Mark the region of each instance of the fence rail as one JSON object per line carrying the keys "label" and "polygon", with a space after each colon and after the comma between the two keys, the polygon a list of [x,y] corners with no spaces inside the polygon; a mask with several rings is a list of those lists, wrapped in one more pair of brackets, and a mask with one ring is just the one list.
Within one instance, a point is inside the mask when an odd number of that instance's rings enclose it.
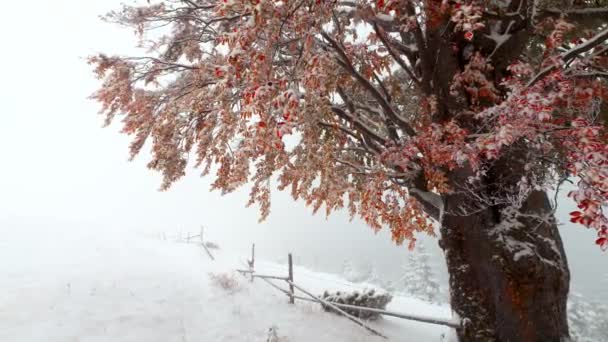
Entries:
{"label": "fence rail", "polygon": [[[370,327],[360,319],[346,312],[342,309],[358,310],[364,312],[371,312],[386,316],[432,324],[441,325],[457,329],[461,328],[461,322],[457,319],[444,319],[421,315],[408,314],[368,307],[329,302],[318,297],[294,282],[293,263],[292,254],[288,253],[288,276],[278,276],[261,274],[257,274],[254,269],[255,261],[255,245],[253,245],[251,260],[246,260],[250,269],[238,269],[236,270],[244,276],[249,276],[252,282],[257,277],[289,297],[289,303],[294,304],[296,299],[304,301],[315,302],[327,307],[331,308],[339,314],[347,318],[371,333],[381,337],[387,339],[385,335],[378,331]],[[289,290],[282,288],[273,282],[272,280],[284,281],[289,286]],[[301,292],[306,296],[295,295],[296,289]]]}
{"label": "fence rail", "polygon": [[[186,236],[185,241],[181,233],[180,232],[179,240],[183,242],[188,243],[195,242],[196,244],[200,244],[201,246],[205,251],[211,260],[215,261],[215,259],[208,246],[207,247],[207,243],[204,238],[204,226],[200,226],[200,233],[195,235],[191,235],[189,231]],[[163,232],[163,239],[166,240],[166,236]],[[197,243],[193,240],[197,238],[199,238],[198,239]]]}

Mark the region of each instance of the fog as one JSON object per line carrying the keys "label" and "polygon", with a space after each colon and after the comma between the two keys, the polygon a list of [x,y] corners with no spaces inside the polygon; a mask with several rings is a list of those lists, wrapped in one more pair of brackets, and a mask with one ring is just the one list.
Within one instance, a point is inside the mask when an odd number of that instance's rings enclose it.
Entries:
{"label": "fog", "polygon": [[[0,125],[0,232],[29,228],[57,231],[61,228],[94,230],[99,235],[135,230],[151,237],[182,232],[195,232],[204,224],[210,237],[226,247],[246,252],[252,242],[256,242],[258,255],[278,261],[291,251],[298,262],[319,270],[339,273],[345,259],[362,268],[374,267],[382,278],[398,277],[402,263],[408,252],[406,247],[393,245],[386,231],[375,234],[360,221],[350,221],[346,213],[338,213],[328,218],[313,214],[301,203],[293,202],[287,194],[274,192],[272,212],[267,221],[258,224],[257,208],[245,208],[248,189],[224,196],[209,190],[211,180],[199,178],[196,169],[166,192],[159,192],[160,176],[146,169],[146,155],[128,163],[128,138],[118,134],[118,126],[102,129],[97,104],[87,99],[98,84],[84,58],[94,52],[131,52],[135,41],[130,32],[101,22],[96,16],[120,5],[120,1],[15,1],[4,4],[0,24],[4,40],[0,63],[3,69],[0,84],[0,103],[3,121]],[[606,255],[594,245],[595,233],[566,223],[561,228],[571,268],[573,289],[589,299],[608,301],[608,274],[606,270]],[[444,261],[434,238],[420,237],[424,244],[433,254],[433,263],[445,286],[446,275]],[[558,211],[558,218],[565,222],[573,203],[563,199]]]}

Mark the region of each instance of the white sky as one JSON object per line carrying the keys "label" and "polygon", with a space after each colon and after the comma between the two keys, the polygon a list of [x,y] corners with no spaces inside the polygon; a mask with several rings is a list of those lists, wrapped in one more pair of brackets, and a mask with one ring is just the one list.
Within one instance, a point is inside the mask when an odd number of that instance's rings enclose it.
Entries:
{"label": "white sky", "polygon": [[[0,93],[0,102],[4,119],[0,127],[0,148],[3,166],[0,172],[0,217],[35,217],[101,225],[143,226],[150,225],[160,228],[167,225],[182,225],[184,229],[195,229],[201,223],[208,223],[209,202],[219,196],[207,194],[208,183],[195,177],[189,177],[167,193],[159,193],[160,177],[145,168],[146,155],[129,164],[127,150],[129,139],[117,133],[119,125],[101,130],[102,118],[97,115],[98,105],[87,98],[98,84],[84,58],[99,51],[124,53],[130,51],[136,42],[131,32],[100,21],[97,16],[121,5],[119,1],[111,0],[95,1],[61,1],[9,1],[0,15],[0,28],[3,33],[3,51],[0,55],[0,64],[3,68]],[[226,202],[231,202],[235,210],[243,207],[244,201],[233,196]],[[254,210],[250,210],[250,217],[255,218]]]}
{"label": "white sky", "polygon": [[[268,221],[258,226],[256,209],[244,209],[247,191],[222,197],[217,193],[208,193],[210,179],[201,179],[193,172],[167,192],[157,192],[161,178],[145,168],[147,159],[144,154],[134,162],[128,162],[128,138],[117,133],[118,126],[102,129],[97,104],[87,99],[98,84],[84,58],[96,52],[129,52],[136,42],[131,32],[100,21],[97,16],[119,7],[120,1],[33,0],[29,1],[5,1],[0,12],[0,31],[2,35],[2,48],[0,54],[0,109],[3,117],[0,123],[0,228],[18,229],[23,226],[32,225],[48,228],[58,225],[97,230],[132,229],[154,232],[196,231],[201,223],[222,238],[237,237],[242,244],[261,240],[267,250],[284,251],[301,251],[310,255],[309,259],[344,258],[355,255],[370,260],[376,257],[389,267],[406,252],[392,245],[386,233],[376,236],[361,223],[349,223],[345,214],[334,215],[328,222],[322,215],[313,216],[301,203],[293,203],[286,194],[274,195],[273,211]],[[593,244],[593,232],[576,229],[564,231],[573,272],[593,277],[597,272],[591,265],[596,265],[605,274],[605,258]],[[606,288],[606,279],[589,279],[595,289]],[[568,212],[567,206],[559,211]],[[581,243],[570,243],[575,239]]]}
{"label": "white sky", "polygon": [[[3,45],[0,62],[3,69],[0,81],[0,104],[4,119],[0,124],[0,224],[15,226],[30,225],[49,227],[60,224],[87,229],[134,229],[148,231],[196,231],[201,223],[223,236],[239,236],[242,241],[262,240],[278,248],[295,248],[294,244],[319,246],[318,241],[306,237],[338,225],[349,228],[353,241],[369,239],[374,234],[362,224],[349,224],[346,215],[338,215],[327,222],[323,215],[312,216],[302,204],[292,202],[286,194],[274,195],[273,211],[269,220],[259,226],[257,208],[245,209],[248,189],[226,196],[208,192],[211,179],[200,179],[196,173],[191,173],[167,192],[158,192],[160,177],[146,168],[147,156],[142,154],[135,162],[128,162],[128,137],[117,133],[119,124],[102,130],[102,117],[97,115],[98,104],[86,98],[99,86],[84,58],[96,52],[113,53],[128,53],[136,43],[132,31],[99,21],[98,16],[121,6],[118,0],[88,1],[63,0],[53,1],[11,1],[4,4],[0,19],[0,29],[3,34]],[[383,246],[392,246],[387,238],[379,239]]]}

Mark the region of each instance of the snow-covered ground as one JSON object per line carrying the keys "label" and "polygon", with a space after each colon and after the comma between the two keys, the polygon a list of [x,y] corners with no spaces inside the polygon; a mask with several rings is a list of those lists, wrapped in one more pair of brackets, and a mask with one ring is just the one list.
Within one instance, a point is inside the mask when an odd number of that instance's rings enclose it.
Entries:
{"label": "snow-covered ground", "polygon": [[[317,305],[305,301],[288,306],[286,297],[260,280],[251,283],[234,274],[239,283],[236,289],[228,291],[217,285],[208,275],[228,273],[241,266],[245,256],[227,252],[230,241],[217,241],[223,248],[217,253],[215,262],[211,261],[199,246],[117,231],[68,230],[59,228],[13,229],[0,227],[0,341],[36,342],[109,341],[115,342],[226,341],[266,341],[269,327],[276,326],[284,341],[349,342],[380,340],[344,318],[325,312]],[[391,341],[442,341],[450,333],[449,328],[393,318],[384,318],[371,325],[388,336]],[[350,283],[334,275],[319,273],[296,267],[295,282],[319,295],[323,290],[358,289],[365,285]],[[449,308],[433,305],[412,298],[396,297],[389,305],[388,310],[447,318],[451,316]],[[258,271],[278,275],[285,274],[286,265],[260,261],[255,264]]]}

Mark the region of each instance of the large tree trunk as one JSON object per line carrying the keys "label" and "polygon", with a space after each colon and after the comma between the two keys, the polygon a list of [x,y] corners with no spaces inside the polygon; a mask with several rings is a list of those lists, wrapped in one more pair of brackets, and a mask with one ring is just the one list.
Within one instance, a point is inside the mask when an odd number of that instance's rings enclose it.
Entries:
{"label": "large tree trunk", "polygon": [[[531,193],[517,212],[506,218],[504,212],[492,207],[471,210],[471,193],[457,192],[445,198],[440,244],[445,253],[450,279],[451,305],[454,311],[460,316],[464,323],[458,334],[461,341],[548,341],[563,341],[569,337],[566,310],[569,287],[569,271],[562,243],[547,196],[544,192],[536,191]],[[460,171],[461,175],[455,174],[454,178],[467,176],[466,172]]]}
{"label": "large tree trunk", "polygon": [[[451,306],[465,324],[457,332],[461,341],[541,342],[562,341],[569,337],[566,310],[570,276],[566,257],[550,203],[545,192],[533,191],[522,198],[519,185],[524,176],[543,176],[541,172],[529,174],[527,162],[535,159],[525,141],[519,141],[504,149],[499,160],[485,160],[483,169],[488,172],[475,184],[468,183],[474,172],[466,167],[446,171],[449,186],[454,190],[444,197],[440,246],[444,249],[450,280]],[[503,89],[499,82],[508,74],[507,66],[525,51],[533,29],[532,20],[529,18],[518,22],[513,30],[514,37],[508,40],[497,53],[491,40],[475,40],[471,42],[459,36],[446,37],[447,25],[427,31],[427,60],[442,62],[421,65],[424,80],[431,80],[423,92],[434,95],[438,102],[438,110],[432,121],[440,123],[455,119],[460,126],[474,132],[484,132],[472,115],[461,115],[472,108],[466,92],[454,95],[451,91],[453,76],[465,69],[465,55],[454,53],[453,44],[461,51],[475,43],[474,50],[486,55],[496,52],[492,60],[493,77],[496,89]],[[515,12],[522,6],[537,5],[517,0],[508,2],[505,12]],[[425,185],[424,180],[416,184],[423,189]]]}

